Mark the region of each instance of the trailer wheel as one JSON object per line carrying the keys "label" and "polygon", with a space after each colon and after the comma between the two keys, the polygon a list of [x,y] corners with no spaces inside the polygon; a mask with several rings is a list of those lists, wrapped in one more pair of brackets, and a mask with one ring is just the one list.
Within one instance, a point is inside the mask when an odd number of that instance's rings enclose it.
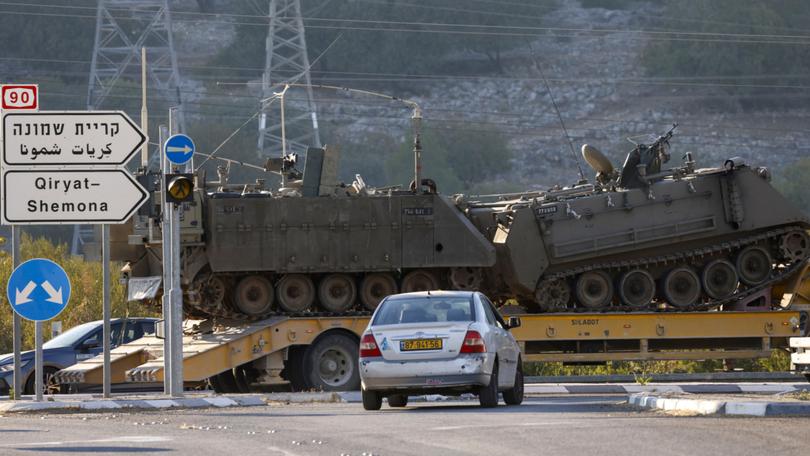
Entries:
{"label": "trailer wheel", "polygon": [[[234,393],[238,393],[239,389],[235,380],[232,369],[228,369],[228,370],[216,375],[216,384],[220,386],[220,391],[215,391],[219,393],[223,393],[227,394]],[[212,385],[215,385],[215,383],[212,382]]]}
{"label": "trailer wheel", "polygon": [[310,388],[306,381],[303,368],[303,361],[307,351],[308,347],[306,346],[295,345],[288,348],[287,358],[284,363],[284,369],[282,373],[282,377],[289,382],[292,391],[304,391]]}
{"label": "trailer wheel", "polygon": [[319,338],[315,343],[308,348],[304,357],[304,375],[307,385],[314,389],[328,391],[338,391],[357,390],[360,386],[358,359],[359,345],[355,339],[347,335],[336,333]]}

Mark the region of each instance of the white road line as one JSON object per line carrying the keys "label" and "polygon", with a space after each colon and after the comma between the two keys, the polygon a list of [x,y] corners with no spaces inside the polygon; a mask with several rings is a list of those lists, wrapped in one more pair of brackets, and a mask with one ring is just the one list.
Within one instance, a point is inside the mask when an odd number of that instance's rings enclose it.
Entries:
{"label": "white road line", "polygon": [[530,422],[522,423],[486,424],[470,425],[448,426],[444,426],[431,428],[431,430],[438,431],[461,430],[465,429],[486,428],[512,427],[517,426],[529,427],[542,426],[567,425],[577,424],[579,423],[575,421],[548,421],[544,422]]}
{"label": "white road line", "polygon": [[272,452],[280,453],[285,456],[299,456],[295,453],[276,447],[272,446],[267,448],[269,449],[268,450]]}
{"label": "white road line", "polygon": [[0,444],[0,447],[40,446],[54,446],[70,444],[104,443],[147,443],[171,441],[173,438],[156,436],[124,436],[121,437],[101,439],[83,440],[61,441],[39,442],[31,442],[7,444]]}

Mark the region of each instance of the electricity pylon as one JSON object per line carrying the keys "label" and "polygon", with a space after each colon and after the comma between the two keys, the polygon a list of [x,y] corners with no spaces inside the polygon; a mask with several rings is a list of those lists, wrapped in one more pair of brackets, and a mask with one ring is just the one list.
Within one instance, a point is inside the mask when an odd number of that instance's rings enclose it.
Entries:
{"label": "electricity pylon", "polygon": [[[277,156],[282,152],[282,133],[280,104],[267,102],[277,92],[281,92],[286,84],[300,84],[304,88],[290,87],[284,106],[287,111],[284,117],[287,147],[288,152],[303,153],[310,146],[321,147],[315,103],[310,78],[310,63],[307,52],[304,27],[301,12],[300,0],[269,0],[269,27],[266,43],[266,54],[265,69],[262,79],[262,110],[259,123],[258,153],[260,157]],[[304,92],[304,98],[292,98],[297,94]]]}
{"label": "electricity pylon", "polygon": [[[121,104],[109,102],[116,96],[115,89],[121,90],[123,80],[133,84],[132,90],[126,94],[139,93],[135,88],[140,86],[141,72],[141,49],[146,48],[148,65],[147,76],[150,91],[169,105],[179,107],[176,118],[180,132],[185,131],[177,58],[174,47],[169,0],[98,0],[95,39],[91,63],[86,105],[88,110],[95,110],[107,107],[117,107]],[[71,249],[73,254],[79,254],[83,245],[91,242],[97,237],[92,226],[75,225]]]}

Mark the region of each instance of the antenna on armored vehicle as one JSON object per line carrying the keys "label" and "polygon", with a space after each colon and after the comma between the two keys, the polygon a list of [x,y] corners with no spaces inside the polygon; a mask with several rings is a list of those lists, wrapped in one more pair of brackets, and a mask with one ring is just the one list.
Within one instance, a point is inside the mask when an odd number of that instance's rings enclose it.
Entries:
{"label": "antenna on armored vehicle", "polygon": [[534,56],[534,52],[530,43],[529,47],[531,51],[535,69],[538,71],[542,79],[559,121],[572,154],[575,160],[578,170],[581,184],[587,182],[580,162],[560,112],[552,91],[543,71],[537,60]]}

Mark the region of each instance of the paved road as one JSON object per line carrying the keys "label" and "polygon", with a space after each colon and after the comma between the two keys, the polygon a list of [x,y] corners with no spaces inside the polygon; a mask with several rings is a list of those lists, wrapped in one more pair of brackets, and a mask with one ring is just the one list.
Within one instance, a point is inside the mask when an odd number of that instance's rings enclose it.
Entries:
{"label": "paved road", "polygon": [[552,455],[557,456],[593,454],[616,455],[642,454],[669,455],[808,455],[810,418],[781,419],[710,417],[674,417],[651,412],[638,412],[621,405],[625,396],[564,396],[529,398],[522,406],[482,410],[472,401],[421,403],[398,410],[384,408],[379,412],[364,412],[359,404],[282,404],[265,407],[105,414],[19,415],[0,417],[0,454],[80,454],[89,453],[184,454],[225,456],[268,455],[363,455]]}

